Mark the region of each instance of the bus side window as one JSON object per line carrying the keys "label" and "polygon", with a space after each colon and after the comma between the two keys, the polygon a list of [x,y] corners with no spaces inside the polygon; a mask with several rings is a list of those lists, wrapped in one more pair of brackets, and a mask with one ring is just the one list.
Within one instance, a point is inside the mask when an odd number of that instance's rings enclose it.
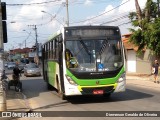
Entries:
{"label": "bus side window", "polygon": [[58,41],[56,37],[55,42],[55,59],[57,59],[58,61],[59,57],[59,53],[57,52],[59,52],[58,47]]}
{"label": "bus side window", "polygon": [[55,40],[53,40],[53,59],[55,59]]}

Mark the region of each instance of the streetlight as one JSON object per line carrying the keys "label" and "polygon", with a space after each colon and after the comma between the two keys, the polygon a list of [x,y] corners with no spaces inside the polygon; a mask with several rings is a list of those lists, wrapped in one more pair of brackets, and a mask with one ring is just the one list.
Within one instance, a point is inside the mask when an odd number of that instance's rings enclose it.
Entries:
{"label": "streetlight", "polygon": [[45,13],[51,16],[51,21],[54,19],[59,23],[64,26],[64,24],[62,24],[57,18],[56,20],[56,15],[57,14],[53,15],[50,13],[43,10],[41,12]]}
{"label": "streetlight", "polygon": [[25,30],[21,30],[24,31],[30,35],[34,40],[35,38],[32,34],[31,36],[31,32],[28,32],[28,31],[24,29]]}
{"label": "streetlight", "polygon": [[53,19],[54,18],[56,17],[56,13],[54,16],[50,13],[47,12],[43,10],[41,12],[49,14],[51,17],[51,22]]}
{"label": "streetlight", "polygon": [[[27,38],[23,41],[25,41],[25,49],[26,47],[26,40],[31,36],[31,32],[27,32],[26,30],[22,30],[24,31],[28,34]],[[35,39],[33,36],[32,37]]]}

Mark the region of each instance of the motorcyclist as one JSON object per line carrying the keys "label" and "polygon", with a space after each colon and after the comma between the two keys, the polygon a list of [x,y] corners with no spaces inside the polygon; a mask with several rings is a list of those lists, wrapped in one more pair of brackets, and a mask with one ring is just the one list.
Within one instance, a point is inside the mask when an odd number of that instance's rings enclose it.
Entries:
{"label": "motorcyclist", "polygon": [[13,80],[16,80],[16,78],[19,80],[21,74],[21,70],[19,68],[17,62],[16,65],[13,70]]}

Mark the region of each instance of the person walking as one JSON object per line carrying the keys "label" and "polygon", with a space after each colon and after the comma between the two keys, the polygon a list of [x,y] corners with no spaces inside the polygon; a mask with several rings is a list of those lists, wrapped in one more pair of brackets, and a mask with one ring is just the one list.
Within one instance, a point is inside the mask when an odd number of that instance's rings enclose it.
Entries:
{"label": "person walking", "polygon": [[158,60],[155,60],[153,65],[152,68],[154,76],[154,83],[158,83],[159,85],[158,77],[159,65]]}

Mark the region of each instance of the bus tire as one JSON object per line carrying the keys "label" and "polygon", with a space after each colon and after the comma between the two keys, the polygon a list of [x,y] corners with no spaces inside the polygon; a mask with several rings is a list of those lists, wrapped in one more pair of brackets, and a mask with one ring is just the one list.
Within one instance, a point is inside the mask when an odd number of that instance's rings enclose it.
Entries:
{"label": "bus tire", "polygon": [[63,92],[61,98],[63,99],[61,100],[66,100],[67,98]]}
{"label": "bus tire", "polygon": [[60,84],[58,80],[58,76],[56,76],[57,87],[57,91],[58,95],[63,99],[61,100],[66,100],[66,96],[65,95],[61,90],[60,87],[61,89]]}
{"label": "bus tire", "polygon": [[47,84],[47,88],[48,90],[52,90],[53,88],[48,82]]}

